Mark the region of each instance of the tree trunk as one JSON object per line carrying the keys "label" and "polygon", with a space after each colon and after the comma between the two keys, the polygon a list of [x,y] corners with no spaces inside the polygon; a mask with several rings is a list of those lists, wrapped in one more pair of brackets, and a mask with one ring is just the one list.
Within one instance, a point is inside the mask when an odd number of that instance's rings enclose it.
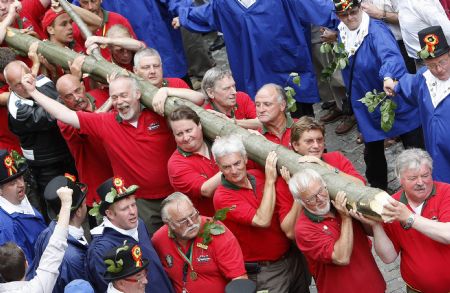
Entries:
{"label": "tree trunk", "polygon": [[[341,190],[347,193],[349,205],[369,217],[380,220],[380,215],[389,195],[380,189],[356,185],[352,181],[329,170],[319,165],[310,163],[298,164],[298,160],[301,156],[282,146],[273,143],[261,136],[251,133],[244,129],[214,115],[188,101],[173,97],[169,97],[165,105],[165,114],[167,115],[180,105],[186,105],[196,111],[200,117],[204,134],[208,139],[213,140],[218,136],[225,136],[231,134],[237,134],[242,136],[249,158],[264,166],[265,159],[270,151],[275,150],[278,155],[278,167],[286,166],[291,174],[307,168],[313,169],[321,174],[326,183],[332,199]],[[67,69],[67,61],[72,61],[78,54],[69,49],[58,47],[52,43],[40,41],[38,51],[50,62],[61,66]],[[123,75],[127,71],[116,65],[103,60],[96,60],[92,57],[87,57],[82,68],[83,72],[88,73],[95,79],[105,81],[108,74],[116,71]],[[8,29],[7,35],[5,39],[9,46],[26,53],[30,45],[37,40],[33,37],[19,33],[17,29]],[[151,102],[157,88],[148,82],[144,81],[133,74],[128,73],[137,78],[142,94],[141,102],[151,109]]]}

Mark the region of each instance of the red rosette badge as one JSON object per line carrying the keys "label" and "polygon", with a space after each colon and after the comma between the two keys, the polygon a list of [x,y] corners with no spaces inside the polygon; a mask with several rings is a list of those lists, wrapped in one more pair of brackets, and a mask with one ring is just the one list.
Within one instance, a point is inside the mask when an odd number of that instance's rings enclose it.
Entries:
{"label": "red rosette badge", "polygon": [[115,177],[113,180],[113,185],[119,195],[124,193],[126,192],[126,188],[125,188],[123,179],[119,177]]}
{"label": "red rosette badge", "polygon": [[7,170],[8,176],[11,176],[18,172],[17,171],[16,167],[15,167],[13,158],[9,155],[7,155],[4,160],[4,164]]}
{"label": "red rosette badge", "polygon": [[135,245],[132,249],[131,251],[134,262],[135,260],[136,266],[137,267],[142,267],[143,265],[142,259],[142,255],[141,248],[137,245]]}
{"label": "red rosette badge", "polygon": [[433,34],[429,34],[425,36],[423,40],[425,42],[427,51],[430,53],[434,53],[435,49],[435,46],[439,43],[439,39],[437,35]]}

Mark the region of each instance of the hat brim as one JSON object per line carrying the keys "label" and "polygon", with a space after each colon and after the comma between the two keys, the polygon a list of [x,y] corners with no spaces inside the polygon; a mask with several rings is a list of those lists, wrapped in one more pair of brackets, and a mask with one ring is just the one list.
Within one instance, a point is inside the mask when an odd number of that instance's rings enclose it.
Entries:
{"label": "hat brim", "polygon": [[145,259],[143,259],[143,263],[142,267],[138,267],[138,268],[135,267],[131,270],[125,271],[127,270],[125,270],[118,274],[114,274],[107,271],[105,271],[104,275],[104,279],[107,281],[112,281],[122,279],[131,276],[140,272],[146,268],[149,264],[149,260]]}
{"label": "hat brim", "polygon": [[28,169],[28,165],[25,163],[23,163],[17,172],[11,176],[0,181],[0,186],[14,180],[19,177],[23,175],[27,170]]}
{"label": "hat brim", "polygon": [[130,189],[123,193],[122,193],[115,198],[113,202],[113,203],[106,202],[106,200],[102,200],[100,204],[99,211],[100,214],[104,216],[106,211],[109,207],[111,205],[131,195],[135,194],[135,193],[139,187],[131,189]]}
{"label": "hat brim", "polygon": [[[79,187],[82,192],[80,197],[76,203],[72,203],[71,211],[77,210],[79,208],[86,197],[88,190],[88,188],[86,184],[79,182],[74,183]],[[52,220],[56,220],[57,218],[57,211],[54,211],[51,207],[51,206],[47,204],[47,211],[48,217]]]}

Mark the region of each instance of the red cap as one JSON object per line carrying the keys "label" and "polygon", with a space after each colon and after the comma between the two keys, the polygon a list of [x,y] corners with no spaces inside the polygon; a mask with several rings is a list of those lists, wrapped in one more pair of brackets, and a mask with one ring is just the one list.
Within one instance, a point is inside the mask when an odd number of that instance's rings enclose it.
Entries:
{"label": "red cap", "polygon": [[48,35],[47,30],[46,30],[48,26],[52,25],[52,24],[57,17],[65,13],[67,13],[63,10],[57,13],[51,9],[48,9],[45,14],[42,21],[42,27],[45,33]]}

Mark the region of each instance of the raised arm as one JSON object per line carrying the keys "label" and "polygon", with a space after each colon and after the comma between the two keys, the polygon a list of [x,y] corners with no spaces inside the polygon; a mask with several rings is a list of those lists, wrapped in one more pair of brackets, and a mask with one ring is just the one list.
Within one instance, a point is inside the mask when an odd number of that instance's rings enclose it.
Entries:
{"label": "raised arm", "polygon": [[341,266],[349,264],[353,248],[353,228],[352,219],[346,206],[347,200],[345,192],[339,191],[336,196],[335,200],[332,202],[342,219],[340,235],[339,239],[335,242],[332,254],[332,262],[337,265],[341,265]]}
{"label": "raised arm", "polygon": [[71,110],[57,101],[54,100],[41,93],[36,89],[35,84],[35,77],[31,74],[25,74],[22,78],[22,83],[25,89],[30,96],[47,112],[54,117],[62,122],[70,125],[76,128],[80,128],[79,120],[76,112]]}
{"label": "raised arm", "polygon": [[[152,106],[155,112],[163,116],[164,116],[164,107],[167,97],[170,96],[176,97],[188,100],[197,105],[202,105],[205,100],[205,94],[189,89],[182,88],[162,87],[157,92],[154,96],[152,102]],[[145,97],[140,97],[144,102],[146,99]]]}

